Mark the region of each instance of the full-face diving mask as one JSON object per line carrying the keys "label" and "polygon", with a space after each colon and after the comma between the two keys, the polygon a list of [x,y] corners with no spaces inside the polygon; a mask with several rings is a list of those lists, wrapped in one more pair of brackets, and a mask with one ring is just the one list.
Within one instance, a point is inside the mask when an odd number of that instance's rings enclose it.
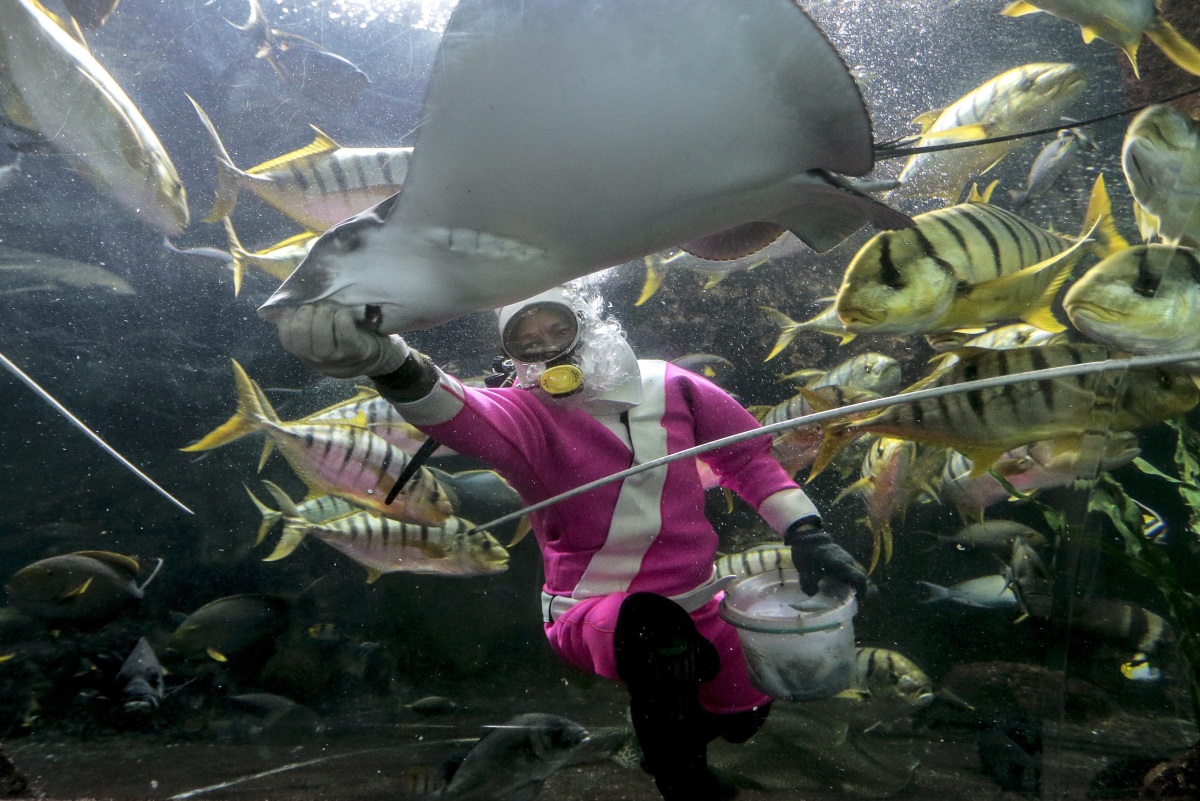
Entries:
{"label": "full-face diving mask", "polygon": [[576,393],[583,387],[584,377],[574,358],[580,342],[581,322],[576,312],[568,306],[556,301],[539,301],[527,305],[512,315],[504,325],[501,335],[501,342],[504,353],[515,361],[527,363],[542,363],[547,366],[537,380],[541,389],[553,397],[564,397]]}

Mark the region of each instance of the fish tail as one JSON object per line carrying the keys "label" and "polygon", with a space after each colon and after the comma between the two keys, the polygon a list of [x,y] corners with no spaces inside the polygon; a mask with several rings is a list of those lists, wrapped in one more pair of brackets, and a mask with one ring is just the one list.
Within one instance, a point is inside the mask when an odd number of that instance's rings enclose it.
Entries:
{"label": "fish tail", "polygon": [[758,307],[780,328],[780,334],[773,348],[764,361],[771,361],[790,344],[800,330],[800,325],[785,314],[769,306]]}
{"label": "fish tail", "polygon": [[661,285],[662,281],[662,274],[655,262],[655,256],[647,256],[642,259],[646,269],[646,275],[643,287],[640,295],[634,306],[641,306],[655,294]]}
{"label": "fish tail", "polygon": [[240,179],[246,174],[236,167],[221,140],[213,122],[199,104],[192,98],[188,96],[210,138],[217,167],[217,185],[213,207],[209,214],[204,218],[204,222],[215,223],[228,216],[236,204]]}
{"label": "fish tail", "polygon": [[1104,258],[1126,249],[1130,246],[1117,230],[1112,212],[1110,199],[1105,186],[1103,175],[1101,173],[1094,184],[1084,222],[1081,236],[1090,236],[1095,240],[1091,246],[1097,256]]}
{"label": "fish tail", "polygon": [[278,514],[284,521],[284,528],[281,538],[272,552],[262,561],[278,561],[290,555],[305,537],[312,526],[310,522],[304,519],[298,508],[282,488],[270,481],[263,481],[264,485],[273,496],[280,508]]}
{"label": "fish tail", "polygon": [[249,487],[243,484],[244,488],[263,518],[258,530],[253,546],[258,546],[264,539],[266,535],[283,516],[281,512],[267,506],[251,491]]}
{"label": "fish tail", "polygon": [[831,425],[825,429],[824,436],[820,448],[811,468],[806,483],[813,480],[853,441],[858,438],[860,432],[848,428],[846,422],[839,422]]}
{"label": "fish tail", "polygon": [[1145,31],[1145,35],[1153,41],[1171,61],[1186,71],[1194,75],[1200,76],[1200,49],[1188,41],[1167,21],[1160,17]]}
{"label": "fish tail", "polygon": [[940,585],[925,581],[918,581],[918,583],[924,586],[929,590],[930,594],[922,603],[930,603],[945,600],[950,598],[952,594],[948,588]]}
{"label": "fish tail", "polygon": [[237,236],[230,217],[226,215],[221,220],[224,225],[227,237],[227,242],[232,260],[231,265],[234,283],[235,297],[239,296],[246,270],[246,260],[252,255],[245,250]]}
{"label": "fish tail", "polygon": [[279,418],[256,383],[249,378],[244,369],[236,360],[232,360],[238,397],[237,411],[226,422],[196,442],[181,449],[185,452],[195,452],[208,450],[223,446],[254,432],[265,425],[279,422]]}

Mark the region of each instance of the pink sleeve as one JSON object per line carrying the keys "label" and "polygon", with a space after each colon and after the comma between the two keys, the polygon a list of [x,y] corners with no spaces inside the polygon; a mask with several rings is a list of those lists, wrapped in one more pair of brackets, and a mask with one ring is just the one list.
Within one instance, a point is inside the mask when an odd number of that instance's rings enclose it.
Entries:
{"label": "pink sleeve", "polygon": [[[758,511],[772,527],[781,532],[793,521],[807,516],[818,515],[816,508],[783,467],[770,455],[771,437],[764,435],[710,451],[700,456],[717,476],[721,485],[735,492]],[[696,443],[702,443],[761,427],[759,423],[742,405],[723,390],[705,379],[683,370],[669,367],[670,372],[680,381],[680,389],[692,410]]]}

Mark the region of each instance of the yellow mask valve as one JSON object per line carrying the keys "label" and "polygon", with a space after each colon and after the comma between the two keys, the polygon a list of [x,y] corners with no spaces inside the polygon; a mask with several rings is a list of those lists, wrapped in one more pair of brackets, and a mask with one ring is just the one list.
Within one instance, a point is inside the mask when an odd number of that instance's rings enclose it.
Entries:
{"label": "yellow mask valve", "polygon": [[574,365],[565,364],[547,368],[539,378],[539,385],[543,391],[552,396],[559,397],[570,395],[580,390],[584,382],[583,372]]}

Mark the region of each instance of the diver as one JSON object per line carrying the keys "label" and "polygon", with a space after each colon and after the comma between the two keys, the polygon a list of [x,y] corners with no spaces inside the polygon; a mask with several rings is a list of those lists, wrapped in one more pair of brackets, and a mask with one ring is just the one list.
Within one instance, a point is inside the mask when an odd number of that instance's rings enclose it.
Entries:
{"label": "diver", "polygon": [[[567,285],[498,310],[503,353],[514,363],[512,387],[470,389],[395,336],[386,337],[357,322],[353,308],[322,304],[289,309],[276,320],[284,348],[321,373],[343,378],[367,375],[406,420],[448,447],[486,462],[510,482],[527,505],[648,460],[756,427],[758,423],[736,400],[707,380],[664,361],[637,360],[618,323],[601,315],[601,301]],[[730,798],[735,794],[709,771],[705,751],[715,737],[743,743],[763,725],[772,699],[752,686],[735,629],[717,614],[722,583],[715,580],[716,533],[704,515],[704,491],[694,460],[679,460],[662,469],[649,470],[530,514],[542,555],[545,578],[542,605],[545,632],[558,658],[577,668],[627,683],[633,726],[648,770],[666,801]],[[817,507],[770,455],[770,438],[766,435],[702,454],[722,485],[746,499],[790,547],[805,592],[816,593],[819,579],[828,576],[854,586],[863,597],[868,583],[862,567],[823,531]]]}

